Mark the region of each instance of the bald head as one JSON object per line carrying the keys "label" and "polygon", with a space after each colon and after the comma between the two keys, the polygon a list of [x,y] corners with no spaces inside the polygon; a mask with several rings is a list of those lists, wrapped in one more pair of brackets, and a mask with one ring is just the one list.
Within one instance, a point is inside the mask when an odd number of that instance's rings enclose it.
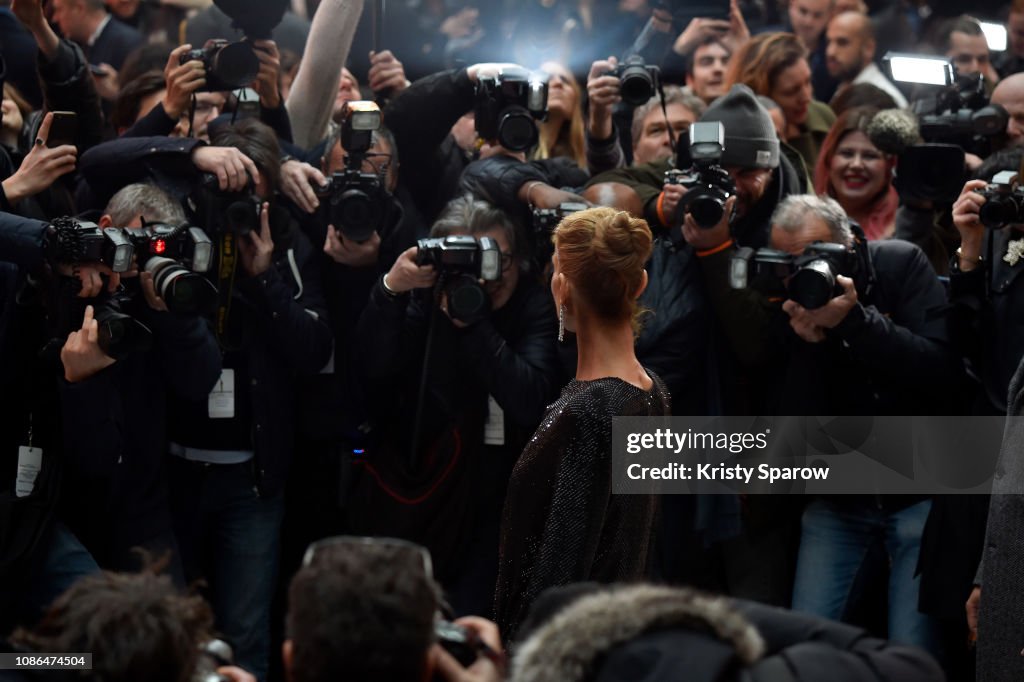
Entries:
{"label": "bald head", "polygon": [[1010,117],[1007,126],[1006,134],[1009,145],[1014,146],[1024,145],[1024,73],[1015,73],[1000,81],[993,91],[990,103],[1002,105],[1008,112]]}
{"label": "bald head", "polygon": [[842,83],[849,83],[874,59],[875,43],[871,20],[864,14],[848,11],[837,15],[829,22],[826,32],[826,65],[830,74]]}
{"label": "bald head", "polygon": [[592,203],[601,206],[610,206],[620,210],[625,211],[636,217],[643,217],[643,203],[635,191],[630,187],[621,183],[611,182],[598,183],[587,188],[583,191],[582,196]]}

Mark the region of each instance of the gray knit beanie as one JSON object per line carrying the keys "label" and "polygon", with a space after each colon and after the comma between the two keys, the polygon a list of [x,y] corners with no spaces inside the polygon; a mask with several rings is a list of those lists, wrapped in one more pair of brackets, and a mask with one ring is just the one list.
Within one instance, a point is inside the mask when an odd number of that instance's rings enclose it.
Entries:
{"label": "gray knit beanie", "polygon": [[759,102],[750,88],[742,84],[734,84],[727,94],[714,101],[700,118],[700,122],[722,122],[724,129],[724,149],[720,165],[750,168],[776,168],[779,164],[780,147],[775,128],[768,112]]}

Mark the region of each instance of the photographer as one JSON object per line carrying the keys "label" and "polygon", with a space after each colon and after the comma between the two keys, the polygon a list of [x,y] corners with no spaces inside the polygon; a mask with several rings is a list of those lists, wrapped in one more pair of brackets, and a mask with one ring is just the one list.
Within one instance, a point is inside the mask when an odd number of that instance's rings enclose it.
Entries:
{"label": "photographer", "polygon": [[[225,106],[227,91],[210,91],[209,85],[222,79],[217,73],[211,73],[213,51],[206,49],[194,50],[189,43],[177,47],[170,54],[164,69],[165,86],[161,100],[147,112],[140,110],[141,117],[120,135],[127,137],[138,137],[179,134],[209,140],[208,125],[218,117]],[[246,85],[253,88],[259,95],[260,120],[274,129],[279,139],[290,142],[292,138],[291,125],[279,91],[280,69],[280,54],[273,40],[255,40],[250,43],[252,53],[259,62],[258,75],[252,83]],[[130,87],[130,83],[125,83],[122,90]]]}
{"label": "photographer", "polygon": [[[209,607],[199,596],[183,596],[167,578],[148,570],[140,574],[102,573],[79,580],[58,598],[48,610],[43,620],[31,629],[18,629],[2,647],[6,652],[27,655],[91,653],[94,657],[91,668],[75,678],[100,682],[137,682],[142,679],[157,682],[185,682],[196,677],[200,667],[201,646],[212,639],[212,615]],[[48,670],[26,670],[3,673],[2,678],[20,682],[67,679],[67,674]],[[219,665],[215,672],[230,682],[253,682],[254,678],[239,667]]]}
{"label": "photographer", "polygon": [[[735,183],[734,216],[727,211],[723,219],[729,221],[726,231],[738,245],[758,247],[767,243],[771,214],[783,197],[801,191],[797,175],[791,164],[779,152],[779,144],[771,118],[746,86],[738,85],[708,108],[700,118],[700,122],[722,122],[724,129],[724,150],[720,162]],[[675,159],[669,158],[648,165],[609,172],[591,179],[589,186],[604,182],[620,182],[633,188],[643,202],[644,216],[652,225],[670,229],[676,222],[677,206],[688,190],[682,185],[666,183],[665,172],[675,167]]]}
{"label": "photographer", "polygon": [[[947,343],[944,319],[934,314],[946,304],[943,290],[922,252],[910,244],[893,240],[865,243],[859,229],[855,240],[846,215],[832,199],[796,195],[783,201],[772,218],[771,247],[793,255],[804,254],[808,245],[818,242],[843,245],[844,261],[832,262],[837,284],[843,291],[820,306],[811,304],[792,276],[785,287],[771,278],[754,289],[732,289],[729,283],[730,262],[736,254],[728,248],[700,258],[701,266],[716,315],[734,356],[729,365],[720,364],[724,391],[740,401],[739,414],[822,414],[859,415],[892,414],[931,414],[946,407],[944,386],[959,375],[958,362]],[[857,530],[878,525],[891,529],[905,523],[906,535],[885,539],[893,562],[891,592],[900,600],[891,604],[890,636],[926,646],[934,642],[933,627],[917,611],[916,552],[929,506],[927,500],[900,498],[844,501],[839,512],[823,501],[812,504],[804,517],[804,532],[793,605],[829,617],[842,616],[835,594],[849,594],[849,585],[843,582],[845,554],[836,555],[824,527],[841,529],[854,542],[866,542]],[[685,225],[684,236],[699,253],[724,239],[724,234]],[[840,520],[855,513],[862,524],[843,525]],[[789,298],[780,307],[771,301]],[[774,559],[785,563],[789,557],[779,555]]]}
{"label": "photographer", "polygon": [[[476,261],[476,266],[441,265],[447,258],[438,244],[408,249],[376,284],[356,330],[362,373],[375,428],[365,463],[368,476],[363,476],[351,521],[354,532],[395,534],[422,542],[434,554],[440,582],[451,592],[457,613],[487,612],[492,599],[497,567],[497,539],[504,493],[510,471],[559,382],[555,338],[557,322],[550,296],[524,269],[523,245],[509,216],[482,201],[466,195],[453,201],[435,224],[431,236],[469,235],[475,238],[454,255]],[[487,281],[483,293],[483,311],[462,310],[475,297],[484,236],[495,242],[490,246],[500,250],[501,278]],[[487,251],[488,263],[495,264],[495,252]],[[444,286],[431,293],[439,277]]]}
{"label": "photographer", "polygon": [[[85,310],[81,330],[70,333],[61,352],[64,376],[59,388],[64,424],[64,451],[70,477],[64,504],[72,527],[102,567],[117,570],[138,570],[138,557],[132,550],[140,546],[155,556],[172,553],[171,574],[179,584],[184,584],[172,529],[164,461],[167,444],[166,414],[168,401],[205,399],[216,382],[221,370],[220,353],[210,325],[197,314],[171,313],[155,287],[153,272],[145,271],[122,280],[127,299],[117,305],[117,313],[126,314],[152,331],[152,347],[110,357],[99,344],[98,324],[93,309],[111,305],[106,299],[93,300]],[[152,185],[136,184],[120,190],[110,201],[98,223],[103,228],[114,226],[135,229],[154,223],[176,226],[186,223],[183,208],[172,198]]]}
{"label": "photographer", "polygon": [[997,154],[979,169],[975,179],[967,182],[952,209],[953,223],[960,236],[960,245],[950,259],[950,298],[953,308],[950,330],[959,349],[980,381],[982,389],[974,397],[973,412],[980,414],[1001,414],[1006,412],[1008,387],[1024,350],[1024,337],[1016,329],[1014,311],[1019,309],[1020,285],[1016,284],[1018,277],[1017,259],[1009,251],[1020,235],[1020,224],[1013,220],[1006,225],[997,221],[986,226],[979,215],[995,189],[988,184],[999,171],[1020,169],[1021,155],[1017,150]]}
{"label": "photographer", "polygon": [[[198,577],[206,566],[219,628],[235,643],[239,662],[263,680],[269,659],[269,611],[277,563],[283,489],[294,446],[296,377],[317,374],[330,357],[331,335],[315,250],[275,195],[280,179],[281,151],[273,131],[257,121],[247,120],[220,130],[209,147],[199,141],[164,138],[119,139],[96,147],[83,160],[91,190],[100,196],[130,179],[149,176],[180,198],[192,197],[216,247],[215,258],[219,297],[215,328],[223,351],[223,370],[214,392],[200,401],[175,401],[170,407],[172,512],[187,579]],[[205,544],[214,534],[222,541]]]}
{"label": "photographer", "polygon": [[[703,114],[706,107],[700,99],[675,86],[666,86],[664,90],[666,110],[662,111],[660,95],[656,95],[647,102],[633,110],[631,132],[633,165],[653,163],[671,157],[674,153],[671,140],[683,137],[691,124]],[[624,166],[625,156],[612,116],[610,105],[619,98],[619,79],[612,75],[602,75],[613,62],[595,62],[588,79],[588,89],[590,104],[587,133],[588,170],[593,175]]]}
{"label": "photographer", "polygon": [[[290,583],[283,658],[286,674],[291,682],[331,682],[345,679],[408,682],[440,678],[449,682],[499,682],[503,677],[500,636],[494,623],[477,617],[460,618],[454,625],[456,634],[461,628],[476,650],[465,652],[476,658],[464,666],[446,648],[447,642],[438,642],[438,625],[451,632],[451,624],[441,623],[441,591],[432,574],[430,553],[423,547],[391,538],[334,537],[316,542],[307,549],[303,564]],[[499,655],[492,658],[479,652],[481,644]]]}

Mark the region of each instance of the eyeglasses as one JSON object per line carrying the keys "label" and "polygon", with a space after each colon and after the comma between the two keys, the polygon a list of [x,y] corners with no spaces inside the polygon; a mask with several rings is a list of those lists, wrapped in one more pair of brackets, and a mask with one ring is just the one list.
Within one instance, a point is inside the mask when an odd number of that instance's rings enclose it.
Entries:
{"label": "eyeglasses", "polygon": [[502,272],[508,272],[515,263],[516,259],[514,254],[510,252],[501,251],[501,262]]}
{"label": "eyeglasses", "polygon": [[365,162],[370,164],[375,174],[380,175],[386,174],[391,165],[392,154],[388,153],[370,152],[364,155]]}

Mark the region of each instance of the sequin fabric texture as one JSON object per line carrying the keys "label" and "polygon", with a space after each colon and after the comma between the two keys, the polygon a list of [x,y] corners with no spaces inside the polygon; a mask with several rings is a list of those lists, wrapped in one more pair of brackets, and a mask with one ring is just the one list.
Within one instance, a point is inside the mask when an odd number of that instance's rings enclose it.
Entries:
{"label": "sequin fabric texture", "polygon": [[657,498],[652,495],[612,495],[611,444],[612,416],[669,416],[670,396],[662,381],[648,370],[654,384],[650,393],[617,378],[570,382],[548,409],[541,424],[525,448],[512,473],[504,507],[497,588],[495,600],[496,617],[504,637],[512,639],[534,599],[547,587],[581,581],[614,582],[644,579],[657,514]]}

